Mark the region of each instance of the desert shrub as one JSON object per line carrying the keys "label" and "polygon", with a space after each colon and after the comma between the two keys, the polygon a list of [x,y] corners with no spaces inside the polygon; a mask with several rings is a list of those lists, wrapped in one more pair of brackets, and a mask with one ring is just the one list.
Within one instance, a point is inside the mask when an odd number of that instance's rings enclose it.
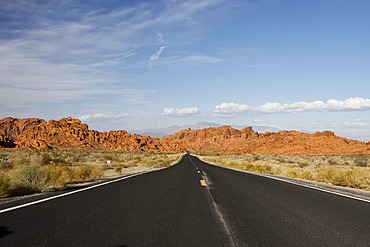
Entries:
{"label": "desert shrub", "polygon": [[9,196],[10,189],[11,187],[10,182],[10,178],[8,176],[4,175],[0,175],[0,197],[4,197]]}
{"label": "desert shrub", "polygon": [[21,166],[16,169],[9,174],[11,186],[10,191],[10,195],[21,195],[44,191],[43,190],[47,187],[50,178],[48,172],[43,169],[39,166],[25,165],[27,166]]}
{"label": "desert shrub", "polygon": [[252,157],[253,161],[257,161],[261,159],[261,156],[256,154],[253,154]]}
{"label": "desert shrub", "polygon": [[310,162],[307,160],[303,160],[305,161],[300,161],[298,164],[300,168],[302,168],[306,167],[310,165]]}
{"label": "desert shrub", "polygon": [[246,164],[248,165],[244,166],[244,170],[260,173],[269,174],[273,173],[270,171],[272,171],[272,167],[268,165],[256,164],[252,165],[254,164]]}
{"label": "desert shrub", "polygon": [[240,164],[234,161],[230,161],[228,162],[227,163],[228,168],[229,167],[240,168]]}
{"label": "desert shrub", "polygon": [[132,160],[128,160],[124,162],[123,167],[126,168],[132,167],[134,166],[138,166],[136,165],[140,162],[136,159],[130,159]]}
{"label": "desert shrub", "polygon": [[72,176],[74,181],[86,181],[102,177],[103,173],[100,169],[97,169],[87,165],[83,166],[80,166],[73,169]]}
{"label": "desert shrub", "polygon": [[81,156],[78,154],[71,154],[73,153],[69,154],[65,159],[65,162],[68,163],[70,163],[71,164],[80,162],[82,160],[81,158],[82,154]]}
{"label": "desert shrub", "polygon": [[163,161],[162,163],[156,159],[154,158],[155,159],[150,159],[145,162],[145,165],[149,167],[155,168],[159,168],[163,166],[164,166]]}
{"label": "desert shrub", "polygon": [[145,166],[155,168],[167,167],[171,165],[171,163],[177,160],[180,156],[181,155],[169,155],[157,154],[153,154],[149,155],[147,153],[144,158],[142,158],[140,163],[143,163]]}
{"label": "desert shrub", "polygon": [[104,171],[100,169],[89,166],[70,167],[66,166],[52,165],[48,165],[43,168],[48,172],[50,180],[49,182],[52,187],[62,187],[69,183],[73,182],[82,181],[89,181],[103,176]]}
{"label": "desert shrub", "polygon": [[300,169],[289,169],[286,176],[287,176],[291,178],[302,179],[309,180],[313,180],[313,177],[312,172],[308,171],[303,171]]}
{"label": "desert shrub", "polygon": [[122,171],[123,167],[122,166],[118,166],[115,168],[115,172],[118,174],[122,174]]}
{"label": "desert shrub", "polygon": [[31,165],[30,159],[27,157],[23,155],[22,155],[18,157],[14,157],[9,160],[13,166],[14,167],[24,166],[28,166]]}
{"label": "desert shrub", "polygon": [[268,165],[261,165],[257,164],[255,167],[255,171],[258,172],[267,174],[271,174],[272,167]]}
{"label": "desert shrub", "polygon": [[290,170],[288,173],[288,177],[294,178],[298,178],[298,174],[297,171],[293,170]]}
{"label": "desert shrub", "polygon": [[8,161],[8,160],[4,158],[5,159],[1,159],[0,162],[0,169],[9,170],[13,168],[13,164]]}
{"label": "desert shrub", "polygon": [[49,182],[52,187],[62,187],[66,184],[73,181],[73,169],[69,167],[52,165],[48,165],[43,168],[48,172],[49,176]]}
{"label": "desert shrub", "polygon": [[82,166],[75,168],[73,171],[73,177],[77,180],[81,180],[81,181],[90,179],[93,171],[92,167],[88,166]]}
{"label": "desert shrub", "polygon": [[341,164],[338,162],[339,161],[333,158],[330,159],[327,160],[327,161],[330,166],[334,166],[339,165]]}
{"label": "desert shrub", "polygon": [[317,171],[316,178],[318,181],[333,184],[333,185],[346,186],[356,188],[366,187],[366,183],[365,185],[362,180],[367,179],[367,178],[363,175],[368,176],[362,172],[358,170],[343,168],[342,169],[338,168],[328,167],[330,168],[324,167],[326,168],[321,168]]}
{"label": "desert shrub", "polygon": [[357,166],[361,167],[365,167],[369,166],[370,162],[369,161],[368,156],[363,155],[359,155],[354,158],[354,165]]}
{"label": "desert shrub", "polygon": [[43,155],[42,153],[41,164],[43,165],[47,165],[51,164],[52,160],[52,158],[48,153],[44,153]]}
{"label": "desert shrub", "polygon": [[108,170],[110,168],[108,164],[104,164],[101,166],[101,170],[104,171]]}
{"label": "desert shrub", "polygon": [[312,172],[308,171],[304,171],[300,173],[298,178],[308,180],[313,180],[313,177]]}

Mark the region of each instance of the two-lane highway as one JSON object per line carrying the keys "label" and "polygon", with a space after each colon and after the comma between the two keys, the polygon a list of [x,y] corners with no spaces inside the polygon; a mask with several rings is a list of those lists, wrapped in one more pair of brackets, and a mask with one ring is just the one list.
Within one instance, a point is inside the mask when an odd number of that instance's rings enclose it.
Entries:
{"label": "two-lane highway", "polygon": [[189,156],[185,156],[178,164],[166,169],[145,174],[68,196],[8,212],[0,214],[0,227],[7,232],[4,237],[0,239],[0,246],[223,246],[228,245],[228,239],[210,207],[205,188],[200,185],[201,176],[190,162]]}
{"label": "two-lane highway", "polygon": [[133,177],[81,192],[30,206],[6,212],[0,214],[0,246],[234,246],[368,246],[370,242],[369,228],[370,224],[370,210],[369,203],[350,199],[270,179],[209,165],[190,155],[185,155],[179,163],[169,168]]}

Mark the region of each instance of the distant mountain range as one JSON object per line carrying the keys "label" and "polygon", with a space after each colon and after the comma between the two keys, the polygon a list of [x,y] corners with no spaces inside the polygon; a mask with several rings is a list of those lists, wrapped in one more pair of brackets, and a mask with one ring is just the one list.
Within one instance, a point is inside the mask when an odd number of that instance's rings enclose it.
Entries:
{"label": "distant mountain range", "polygon": [[[138,134],[146,136],[157,137],[159,138],[167,136],[175,133],[181,130],[186,129],[200,130],[201,129],[217,127],[223,126],[224,125],[220,124],[209,122],[199,122],[192,125],[187,125],[181,126],[175,125],[163,128],[142,129],[140,130],[131,130],[130,133]],[[277,132],[281,130],[279,129],[274,127],[262,125],[255,125],[257,126],[252,126],[253,130],[260,133],[269,132]],[[232,125],[230,126],[236,129],[242,129],[246,127],[247,126],[236,125]]]}

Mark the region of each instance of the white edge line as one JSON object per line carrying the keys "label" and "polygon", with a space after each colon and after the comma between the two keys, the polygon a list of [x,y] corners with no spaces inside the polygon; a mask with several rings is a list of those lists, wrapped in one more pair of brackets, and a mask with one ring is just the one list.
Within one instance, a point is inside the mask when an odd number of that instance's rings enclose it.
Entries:
{"label": "white edge line", "polygon": [[19,205],[1,210],[0,209],[0,214],[18,209],[37,204],[51,200],[66,196],[77,193],[95,188],[123,180],[137,176],[148,173],[160,170],[162,169],[158,169],[158,170],[151,171],[138,173],[130,175],[113,180],[101,183],[84,188],[65,193],[50,197],[31,202],[24,204]]}
{"label": "white edge line", "polygon": [[236,171],[250,174],[272,179],[288,183],[293,184],[299,186],[308,188],[324,192],[337,195],[344,197],[365,202],[370,203],[370,200],[349,195],[324,189],[312,186],[302,184],[280,178],[275,177],[266,175],[264,174],[255,173],[239,169],[235,168],[232,168],[215,164],[213,163],[214,164],[205,161],[198,157],[201,160],[205,163],[206,163],[213,166],[220,167],[227,169]]}

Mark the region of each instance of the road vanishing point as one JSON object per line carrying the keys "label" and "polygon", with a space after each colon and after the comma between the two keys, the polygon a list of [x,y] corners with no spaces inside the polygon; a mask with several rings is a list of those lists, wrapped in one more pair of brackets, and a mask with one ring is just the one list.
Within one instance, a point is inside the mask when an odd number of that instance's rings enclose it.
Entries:
{"label": "road vanishing point", "polygon": [[0,246],[370,246],[370,203],[280,181],[265,177],[223,168],[208,164],[186,153],[177,164],[165,169],[133,176],[60,197],[13,208],[0,209]]}

